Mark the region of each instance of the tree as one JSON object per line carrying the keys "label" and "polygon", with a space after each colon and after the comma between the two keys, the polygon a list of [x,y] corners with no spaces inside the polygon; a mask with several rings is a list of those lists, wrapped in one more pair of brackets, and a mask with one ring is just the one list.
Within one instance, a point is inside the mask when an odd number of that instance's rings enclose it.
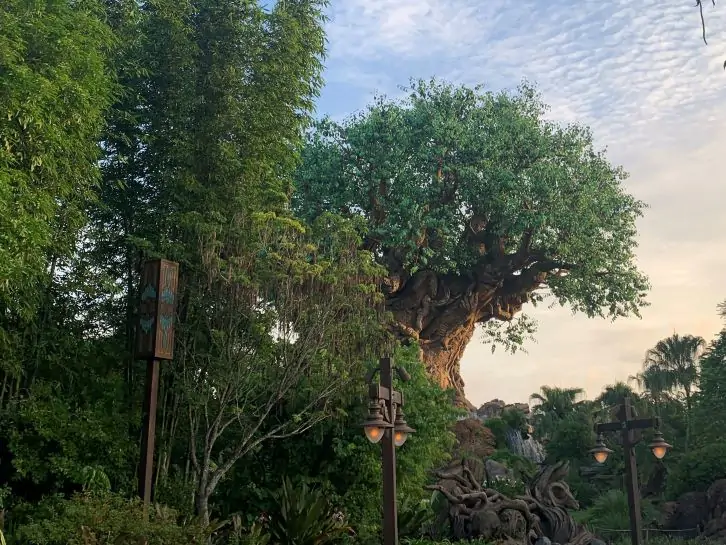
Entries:
{"label": "tree", "polygon": [[576,401],[584,392],[581,388],[565,388],[542,386],[541,393],[534,393],[530,396],[530,400],[534,400],[538,402],[533,408],[532,412],[534,418],[535,432],[538,437],[550,437],[557,427],[558,423],[576,414],[579,408],[583,402]]}
{"label": "tree", "polygon": [[686,449],[688,451],[691,428],[691,419],[693,403],[693,391],[697,384],[699,372],[699,359],[706,345],[705,340],[699,336],[675,334],[658,342],[655,347],[648,350],[645,357],[642,376],[647,390],[665,392],[682,392],[685,404],[687,421],[686,438]]}
{"label": "tree", "polygon": [[109,29],[97,16],[98,5],[92,1],[75,4],[64,0],[53,0],[30,6],[26,1],[8,0],[0,11],[0,72],[3,82],[0,88],[0,221],[0,373],[3,381],[0,402],[28,385],[21,381],[33,375],[22,367],[27,363],[20,355],[24,348],[40,347],[39,330],[48,325],[52,295],[60,273],[74,253],[76,238],[85,221],[85,211],[99,177],[98,160],[100,152],[97,140],[104,126],[104,116],[116,90],[108,61],[114,38]]}
{"label": "tree", "polygon": [[443,386],[452,386],[464,397],[458,362],[477,324],[508,323],[509,338],[516,344],[529,329],[530,322],[513,320],[526,302],[538,303],[549,293],[560,303],[591,316],[617,317],[637,313],[649,285],[634,263],[636,222],[644,205],[626,193],[622,184],[626,174],[593,148],[591,131],[579,125],[560,126],[545,119],[546,108],[533,88],[525,84],[515,93],[489,93],[435,81],[413,83],[407,100],[397,101],[379,97],[366,111],[340,123],[323,119],[310,134],[296,179],[295,210],[309,220],[328,210],[365,219],[364,248],[371,251],[388,272],[382,286],[394,321],[392,328],[402,338],[419,340],[428,370]]}
{"label": "tree", "polygon": [[706,447],[722,441],[723,432],[726,427],[726,330],[723,330],[719,335],[710,345],[700,360],[699,390],[694,417],[694,422],[699,432],[697,440],[700,447]]}

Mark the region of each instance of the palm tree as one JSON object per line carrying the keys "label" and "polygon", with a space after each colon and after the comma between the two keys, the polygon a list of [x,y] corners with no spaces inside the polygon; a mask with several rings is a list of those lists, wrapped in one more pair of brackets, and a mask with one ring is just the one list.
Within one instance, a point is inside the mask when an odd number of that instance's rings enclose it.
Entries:
{"label": "palm tree", "polygon": [[585,392],[580,388],[565,388],[542,386],[541,393],[535,393],[530,396],[530,400],[534,400],[538,402],[535,408],[537,412],[547,413],[559,418],[563,418],[575,410],[577,403],[577,398]]}
{"label": "palm tree", "polygon": [[640,376],[643,386],[657,398],[663,394],[674,393],[678,394],[682,393],[686,408],[686,432],[685,449],[688,450],[690,435],[690,425],[693,400],[693,391],[697,383],[699,372],[699,359],[706,347],[706,341],[700,336],[674,334],[660,341],[652,348],[647,351],[643,364],[643,370]]}
{"label": "palm tree", "polygon": [[535,393],[530,396],[530,399],[538,402],[533,409],[533,414],[535,418],[535,428],[540,437],[547,436],[549,432],[553,429],[557,422],[574,414],[578,409],[582,402],[578,402],[577,398],[585,392],[580,388],[563,388],[543,386],[540,393]]}

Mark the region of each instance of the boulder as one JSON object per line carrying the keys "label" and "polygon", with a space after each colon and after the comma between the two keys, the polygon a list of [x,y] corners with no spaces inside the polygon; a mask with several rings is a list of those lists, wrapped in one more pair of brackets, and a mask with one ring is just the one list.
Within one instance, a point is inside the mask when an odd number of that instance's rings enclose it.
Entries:
{"label": "boulder", "polygon": [[468,457],[472,457],[482,459],[492,454],[495,450],[496,440],[494,436],[490,430],[482,424],[480,420],[472,418],[457,421],[454,427],[454,431],[458,444],[455,451],[455,457],[461,458]]}
{"label": "boulder", "polygon": [[507,404],[502,400],[498,399],[495,399],[483,404],[477,411],[477,415],[480,419],[485,420],[491,418],[500,417],[502,413],[504,408]]}
{"label": "boulder", "polygon": [[706,492],[689,492],[678,498],[675,506],[669,516],[664,517],[664,528],[668,530],[688,530],[703,526],[709,520],[709,512]]}
{"label": "boulder", "polygon": [[486,459],[484,464],[487,480],[490,483],[499,479],[514,478],[513,471],[503,464],[494,460]]}

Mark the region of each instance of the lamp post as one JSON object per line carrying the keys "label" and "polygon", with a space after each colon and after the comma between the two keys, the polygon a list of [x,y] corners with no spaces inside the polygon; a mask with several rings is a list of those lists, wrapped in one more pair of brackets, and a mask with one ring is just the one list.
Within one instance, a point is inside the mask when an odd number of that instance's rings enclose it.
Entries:
{"label": "lamp post", "polygon": [[[396,500],[396,459],[395,448],[403,445],[410,434],[416,431],[406,423],[402,408],[404,404],[403,394],[393,389],[393,370],[404,383],[411,379],[408,373],[400,366],[394,367],[391,358],[385,357],[380,360],[379,367],[365,375],[369,388],[369,414],[362,426],[369,441],[374,444],[382,441],[383,499],[383,545],[398,545],[397,511]],[[380,373],[380,382],[374,382],[376,373]]]}
{"label": "lamp post", "polygon": [[604,442],[603,432],[621,431],[623,448],[625,455],[626,483],[629,508],[630,528],[632,545],[642,545],[642,527],[637,468],[634,449],[639,439],[635,435],[634,431],[651,428],[656,430],[655,436],[649,447],[656,458],[662,459],[671,447],[663,438],[663,434],[659,431],[660,423],[660,418],[648,418],[640,419],[634,418],[633,410],[630,397],[626,396],[619,408],[617,421],[595,425],[595,430],[598,436],[595,446],[590,452],[598,463],[603,464],[613,451],[607,448]]}

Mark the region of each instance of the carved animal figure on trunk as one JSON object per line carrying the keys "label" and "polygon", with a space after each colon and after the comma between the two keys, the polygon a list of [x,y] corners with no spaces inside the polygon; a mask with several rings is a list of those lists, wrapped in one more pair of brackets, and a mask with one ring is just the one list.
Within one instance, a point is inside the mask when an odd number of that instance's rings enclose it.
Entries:
{"label": "carved animal figure on trunk", "polygon": [[547,538],[552,544],[569,545],[605,545],[602,541],[573,520],[567,510],[580,508],[564,479],[569,470],[569,463],[562,462],[542,468],[534,478],[525,495],[510,498],[492,489],[484,487],[480,484],[470,461],[463,461],[459,467],[449,472],[436,472],[439,483],[426,487],[441,493],[448,501],[448,518],[454,539],[468,539],[477,538],[514,541],[529,545],[547,542],[542,538]]}

